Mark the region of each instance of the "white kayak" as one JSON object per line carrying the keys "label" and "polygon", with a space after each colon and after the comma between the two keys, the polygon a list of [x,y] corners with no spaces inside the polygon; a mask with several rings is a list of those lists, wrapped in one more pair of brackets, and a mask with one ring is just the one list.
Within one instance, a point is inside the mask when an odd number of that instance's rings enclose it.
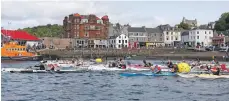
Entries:
{"label": "white kayak", "polygon": [[212,79],[217,78],[229,78],[229,75],[220,75],[206,74],[177,74],[180,76],[186,78],[196,78],[194,77],[203,78],[214,78]]}
{"label": "white kayak", "polygon": [[5,69],[1,71],[3,72],[18,73],[76,73],[83,72],[86,70],[39,70],[25,69]]}
{"label": "white kayak", "polygon": [[[106,65],[102,64],[97,64],[99,65],[92,65],[88,67],[85,67],[89,70],[98,71],[124,71],[128,70],[137,71],[150,71],[150,68],[136,68],[128,66],[126,67],[128,68],[124,69],[116,67],[110,67]],[[164,68],[160,70],[163,71],[171,71],[171,69],[166,68],[168,69]]]}

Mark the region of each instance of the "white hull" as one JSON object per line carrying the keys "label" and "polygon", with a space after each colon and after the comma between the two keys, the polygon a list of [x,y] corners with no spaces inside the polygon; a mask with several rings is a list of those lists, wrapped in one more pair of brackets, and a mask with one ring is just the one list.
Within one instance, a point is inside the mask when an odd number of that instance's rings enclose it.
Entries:
{"label": "white hull", "polygon": [[229,75],[219,75],[205,74],[177,74],[180,76],[186,78],[196,78],[194,77],[203,78],[207,78],[211,79],[220,78],[229,78]]}

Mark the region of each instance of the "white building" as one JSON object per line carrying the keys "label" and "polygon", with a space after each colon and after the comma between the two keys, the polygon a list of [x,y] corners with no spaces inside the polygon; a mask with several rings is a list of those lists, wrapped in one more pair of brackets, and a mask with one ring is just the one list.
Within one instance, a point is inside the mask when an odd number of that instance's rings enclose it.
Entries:
{"label": "white building", "polygon": [[168,31],[163,31],[164,35],[164,42],[166,46],[176,46],[176,43],[180,43],[181,39],[181,31],[177,30],[166,30]]}
{"label": "white building", "polygon": [[107,48],[108,46],[108,40],[94,40],[94,48]]}
{"label": "white building", "polygon": [[120,35],[116,37],[112,36],[114,37],[110,37],[109,41],[110,45],[108,45],[112,48],[121,49],[125,47],[126,49],[129,45],[129,41],[127,40],[129,40],[127,36],[123,34]]}
{"label": "white building", "polygon": [[183,33],[182,34],[181,39],[182,43],[186,44],[184,45],[197,46],[199,43],[199,45],[204,46],[208,46],[212,45],[213,30],[198,29],[195,29],[187,31]]}

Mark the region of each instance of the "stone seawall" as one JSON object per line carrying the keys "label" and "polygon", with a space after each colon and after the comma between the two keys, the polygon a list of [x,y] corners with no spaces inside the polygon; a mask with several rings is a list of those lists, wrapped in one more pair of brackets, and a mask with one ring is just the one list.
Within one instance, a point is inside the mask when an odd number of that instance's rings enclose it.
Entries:
{"label": "stone seawall", "polygon": [[226,53],[218,52],[194,52],[189,50],[185,50],[179,49],[181,50],[175,49],[177,50],[171,49],[159,49],[149,50],[145,49],[139,50],[133,50],[129,51],[125,50],[97,50],[93,49],[95,50],[77,50],[73,51],[61,50],[47,50],[39,53],[45,58],[57,59],[55,58],[69,59],[82,57],[80,58],[87,58],[87,59],[99,57],[102,58],[113,59],[119,57],[130,56],[132,60],[133,59],[141,60],[144,59],[168,59],[179,60],[196,59],[198,58],[202,60],[211,60],[213,59],[213,55],[217,60],[224,61],[226,61],[227,60],[223,57],[226,56]]}

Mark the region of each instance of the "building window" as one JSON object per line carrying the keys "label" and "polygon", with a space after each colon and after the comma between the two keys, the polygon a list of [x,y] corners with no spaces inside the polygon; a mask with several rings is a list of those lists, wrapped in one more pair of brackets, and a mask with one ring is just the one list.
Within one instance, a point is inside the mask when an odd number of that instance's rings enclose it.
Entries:
{"label": "building window", "polygon": [[197,36],[197,39],[199,39],[199,36]]}
{"label": "building window", "polygon": [[178,37],[176,37],[175,40],[178,40]]}
{"label": "building window", "polygon": [[168,35],[169,35],[169,32],[165,33]]}
{"label": "building window", "polygon": [[138,41],[138,38],[135,39]]}
{"label": "building window", "polygon": [[207,36],[205,36],[205,39],[207,39]]}
{"label": "building window", "polygon": [[205,33],[206,34],[207,34],[206,30]]}
{"label": "building window", "polygon": [[[171,36],[171,40],[173,40],[173,36]],[[172,33],[171,32],[171,34],[172,34]]]}
{"label": "building window", "polygon": [[118,49],[119,48],[122,46],[118,45]]}
{"label": "building window", "polygon": [[199,34],[199,31],[197,31],[197,34]]}
{"label": "building window", "polygon": [[121,36],[118,37],[121,39]]}
{"label": "building window", "polygon": [[124,40],[122,40],[122,43],[124,43]]}
{"label": "building window", "polygon": [[169,40],[169,38],[166,38],[166,40]]}
{"label": "building window", "polygon": [[211,34],[211,31],[209,31],[209,34]]}
{"label": "building window", "polygon": [[79,30],[77,33],[77,38],[79,35]]}
{"label": "building window", "polygon": [[193,36],[193,39],[195,39],[195,36]]}
{"label": "building window", "polygon": [[138,36],[138,33],[136,33],[136,36]]}
{"label": "building window", "polygon": [[160,38],[160,41],[162,41],[162,38]]}
{"label": "building window", "polygon": [[156,34],[155,35],[156,37]]}
{"label": "building window", "polygon": [[78,22],[77,21],[77,19],[74,19],[74,23]]}
{"label": "building window", "polygon": [[89,33],[87,32],[85,32],[85,37],[89,37]]}
{"label": "building window", "polygon": [[77,23],[79,23],[79,19],[77,19]]}
{"label": "building window", "polygon": [[121,40],[119,40],[119,43],[121,43]]}
{"label": "building window", "polygon": [[94,27],[96,26],[92,25],[91,24],[90,29],[94,30],[96,28]]}
{"label": "building window", "polygon": [[171,32],[171,35],[173,35],[173,32]]}
{"label": "building window", "polygon": [[127,43],[127,40],[125,40],[125,43]]}

